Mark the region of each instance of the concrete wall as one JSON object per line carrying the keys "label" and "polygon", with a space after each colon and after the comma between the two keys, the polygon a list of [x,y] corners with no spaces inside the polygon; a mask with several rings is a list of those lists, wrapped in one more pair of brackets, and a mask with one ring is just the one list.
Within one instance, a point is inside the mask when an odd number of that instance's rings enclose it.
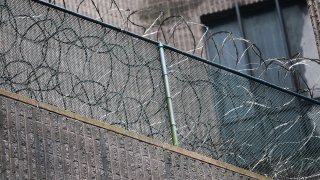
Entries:
{"label": "concrete wall", "polygon": [[2,90],[0,90],[0,167],[1,172],[0,179],[114,179],[226,179],[265,179],[264,177],[240,168],[218,161],[211,159],[189,151],[153,140],[146,137],[111,126],[105,123],[90,119],[73,113]]}

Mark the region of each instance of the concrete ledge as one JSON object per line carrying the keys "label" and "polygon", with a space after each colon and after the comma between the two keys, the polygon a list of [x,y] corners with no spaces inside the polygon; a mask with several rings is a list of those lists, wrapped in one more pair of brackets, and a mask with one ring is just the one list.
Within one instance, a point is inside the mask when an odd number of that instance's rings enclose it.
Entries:
{"label": "concrete ledge", "polygon": [[5,97],[25,103],[45,110],[65,116],[79,121],[117,133],[126,136],[136,139],[140,141],[160,147],[177,153],[183,155],[205,162],[222,168],[227,169],[240,174],[250,177],[263,180],[266,179],[271,179],[266,177],[252,172],[238,167],[224,162],[212,159],[194,152],[178,147],[169,144],[163,143],[159,141],[130,131],[110,125],[108,123],[86,117],[66,110],[61,109],[57,107],[28,98],[2,89],[0,89],[0,95]]}

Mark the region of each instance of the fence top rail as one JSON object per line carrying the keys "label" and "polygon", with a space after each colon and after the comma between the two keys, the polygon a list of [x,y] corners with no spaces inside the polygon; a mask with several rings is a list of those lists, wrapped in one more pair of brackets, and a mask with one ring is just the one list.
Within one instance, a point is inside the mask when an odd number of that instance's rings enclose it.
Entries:
{"label": "fence top rail", "polygon": [[[298,98],[314,104],[320,105],[320,101],[311,98],[297,93],[280,87],[276,85],[270,83],[264,80],[248,75],[242,73],[233,69],[227,67],[207,60],[203,58],[178,49],[168,45],[163,45],[164,48],[175,52],[193,59],[204,63],[215,67],[237,75],[248,79],[262,84],[272,88],[283,92],[289,94]],[[147,42],[156,45],[160,46],[160,42],[144,37],[134,33],[103,22],[101,21],[96,20],[84,15],[71,11],[59,6],[40,0],[30,0],[32,1],[49,7],[63,12],[80,18],[100,25],[104,27],[109,28],[114,30],[128,35],[133,37]]]}

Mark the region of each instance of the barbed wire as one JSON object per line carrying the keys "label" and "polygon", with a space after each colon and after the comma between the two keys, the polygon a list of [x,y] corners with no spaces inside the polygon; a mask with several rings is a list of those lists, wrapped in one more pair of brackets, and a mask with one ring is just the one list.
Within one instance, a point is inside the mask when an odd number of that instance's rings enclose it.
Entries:
{"label": "barbed wire", "polygon": [[[283,86],[284,88],[313,97],[319,92],[318,83],[319,79],[313,78],[315,82],[309,83],[310,79],[305,76],[304,67],[311,67],[315,64],[319,64],[320,60],[315,58],[301,57],[301,51],[289,58],[285,57],[265,57],[260,50],[258,46],[253,42],[235,35],[231,32],[226,31],[214,32],[209,32],[209,27],[203,24],[193,22],[181,15],[170,15],[170,13],[156,10],[144,5],[140,9],[134,10],[128,6],[120,7],[119,2],[111,0],[104,3],[109,5],[100,7],[98,5],[100,1],[88,0],[83,0],[79,3],[73,2],[72,3],[62,0],[58,1],[51,1],[51,3],[60,5],[68,9],[81,13],[85,12],[85,14],[92,17],[94,16],[98,19],[104,22],[110,22],[110,19],[117,19],[114,25],[118,26],[129,31],[135,32],[144,36],[184,50],[190,53],[198,55],[206,59],[208,58],[208,53],[204,45],[216,40],[216,36],[225,35],[224,42],[214,42],[215,46],[212,48],[219,54],[215,57],[208,60],[218,63],[222,63],[216,59],[219,59],[230,51],[236,51],[234,61],[235,66],[231,67],[243,72],[250,71],[249,74],[260,73],[256,76],[262,78],[269,73],[275,73],[275,68],[281,75],[279,81],[289,81],[288,76],[294,77],[295,84],[295,88]],[[253,59],[258,59],[254,64],[241,64],[241,69],[239,62],[249,55],[254,55]],[[152,17],[145,18],[145,20],[140,20],[149,13],[153,13]],[[108,9],[104,13],[104,18],[101,14],[100,8]],[[246,48],[241,50],[238,43],[244,44]],[[225,47],[228,44],[232,44],[234,48],[228,49]],[[183,40],[187,37],[190,41],[186,44]],[[176,38],[177,34],[184,34],[184,36]],[[198,29],[204,29],[203,33],[199,35],[198,32],[203,32]],[[152,19],[153,15],[156,18]],[[136,4],[141,3],[137,1]],[[255,68],[248,68],[253,66]],[[276,84],[281,86],[283,84]],[[229,59],[228,61],[233,61]]]}
{"label": "barbed wire", "polygon": [[[116,125],[159,140],[171,144],[164,90],[158,46],[119,31],[86,20],[30,0],[1,1],[0,48],[0,87],[72,111]],[[182,147],[275,178],[319,178],[319,135],[318,131],[319,113],[319,106],[302,100],[297,97],[280,91],[260,83],[236,75],[167,48],[165,52],[169,72],[169,76],[180,143]],[[145,25],[135,21],[134,16],[146,10],[131,11],[112,0],[105,2],[108,6],[100,7],[98,1],[88,1],[82,0],[76,3],[64,1],[48,1],[79,13],[86,2],[91,4],[98,16],[94,18],[106,22],[103,17],[107,7],[109,13],[117,13],[121,28],[130,30],[134,28],[144,36],[175,45],[179,42],[176,37],[180,31],[186,30],[191,37],[190,53],[204,56],[205,50],[202,43],[211,40],[218,55],[208,60],[218,63],[229,54],[235,54],[233,67],[240,71],[257,72],[261,78],[269,71],[282,73],[284,82],[292,74],[296,74],[305,89],[298,91],[313,94],[314,88],[309,86],[303,74],[299,73],[299,66],[314,62],[319,64],[319,59],[303,58],[298,54],[290,59],[282,58],[264,59],[260,50],[253,42],[236,36],[230,32],[225,31],[215,32],[211,34],[207,31],[198,38],[193,32],[194,27],[206,27],[200,24],[189,22],[182,16],[165,16],[163,12],[159,12],[150,24]],[[256,64],[243,63],[244,56],[249,53],[259,60]],[[225,35],[223,42],[215,41],[215,36]],[[246,44],[247,49],[241,50],[238,42]],[[232,53],[225,47],[231,45]]]}

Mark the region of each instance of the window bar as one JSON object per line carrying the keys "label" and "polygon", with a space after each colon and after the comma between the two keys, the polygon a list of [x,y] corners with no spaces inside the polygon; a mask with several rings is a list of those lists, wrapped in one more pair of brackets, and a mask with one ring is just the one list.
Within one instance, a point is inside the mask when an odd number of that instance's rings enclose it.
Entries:
{"label": "window bar", "polygon": [[281,34],[282,40],[283,38],[286,54],[287,58],[290,58],[291,57],[291,53],[289,47],[287,32],[285,26],[282,12],[279,2],[279,0],[275,0],[275,2],[278,20],[280,24]]}
{"label": "window bar", "polygon": [[[291,58],[291,52],[289,46],[288,37],[286,29],[284,22],[282,11],[281,7],[280,6],[279,0],[275,0],[276,9],[277,13],[278,20],[280,25],[281,33],[281,37],[283,40],[285,48],[287,58]],[[296,73],[294,71],[293,73],[293,79],[296,91],[300,90],[299,89],[299,80]],[[290,64],[292,64],[291,62]]]}
{"label": "window bar", "polygon": [[[245,39],[246,39],[245,32],[242,21],[242,20],[240,9],[238,0],[235,4],[235,8],[237,17],[237,19],[240,29],[241,36]],[[254,76],[253,75],[253,72],[251,71],[252,67],[248,52],[246,54],[245,52],[245,56],[247,60],[247,61],[250,71],[249,70],[250,75]],[[248,47],[246,43],[246,42],[241,43],[243,44],[245,51]]]}

